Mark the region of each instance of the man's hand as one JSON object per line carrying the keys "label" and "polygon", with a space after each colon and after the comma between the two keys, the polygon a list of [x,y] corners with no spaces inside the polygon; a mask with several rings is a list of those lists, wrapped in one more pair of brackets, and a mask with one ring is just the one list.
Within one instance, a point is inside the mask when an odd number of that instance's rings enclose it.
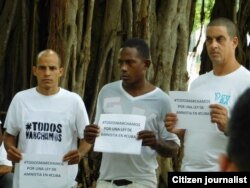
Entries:
{"label": "man's hand", "polygon": [[21,152],[18,148],[14,147],[16,146],[16,136],[10,134],[5,131],[4,136],[4,146],[6,150],[7,154],[8,161],[9,160],[13,162],[18,163],[20,163],[18,162],[22,159],[22,155]]}
{"label": "man's hand", "polygon": [[94,144],[96,137],[99,136],[100,130],[101,129],[97,126],[99,125],[91,124],[87,126],[86,125],[84,132],[84,139],[86,142],[90,144]]}
{"label": "man's hand", "polygon": [[144,146],[148,146],[155,150],[156,150],[157,146],[157,140],[155,135],[154,132],[146,130],[142,130],[144,131],[140,131],[138,134],[137,140],[138,138],[138,140],[142,139],[142,145]]}
{"label": "man's hand", "polygon": [[164,157],[171,157],[176,156],[179,150],[179,146],[173,141],[169,140],[166,141],[162,140],[157,140],[155,133],[151,131],[145,130],[138,132],[138,135],[137,140],[142,139],[142,145],[145,146],[149,146],[151,149],[156,150],[157,153]]}
{"label": "man's hand", "polygon": [[226,133],[227,129],[228,119],[228,113],[227,109],[223,106],[218,104],[212,104],[209,106],[211,110],[210,112],[211,118],[211,122],[216,123],[218,127],[219,130],[225,133]]}
{"label": "man's hand", "polygon": [[165,121],[164,119],[165,125],[165,126],[168,132],[176,134],[180,137],[182,137],[184,135],[185,131],[185,129],[180,129],[176,128],[177,120],[178,122],[177,114],[175,113],[167,113],[165,116]]}
{"label": "man's hand", "polygon": [[69,165],[78,164],[82,158],[84,156],[81,156],[80,152],[77,150],[74,150],[70,151],[66,154],[64,155],[63,160],[65,162],[67,161]]}
{"label": "man's hand", "polygon": [[14,146],[11,146],[6,149],[7,155],[7,159],[13,162],[18,163],[19,163],[19,162],[22,158],[22,156],[21,151]]}

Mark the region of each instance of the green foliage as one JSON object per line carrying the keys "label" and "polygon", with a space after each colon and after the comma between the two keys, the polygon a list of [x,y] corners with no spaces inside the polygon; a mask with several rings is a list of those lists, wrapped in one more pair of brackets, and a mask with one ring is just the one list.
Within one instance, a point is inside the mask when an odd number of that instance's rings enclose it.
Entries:
{"label": "green foliage", "polygon": [[[210,14],[212,9],[214,5],[215,0],[202,0],[197,0],[196,4],[195,15],[194,25],[193,30],[195,30],[200,29],[200,28],[202,24],[207,24],[209,22],[210,18]],[[202,12],[202,5],[203,1],[204,1],[204,9]],[[201,21],[201,19],[203,15],[204,18]]]}

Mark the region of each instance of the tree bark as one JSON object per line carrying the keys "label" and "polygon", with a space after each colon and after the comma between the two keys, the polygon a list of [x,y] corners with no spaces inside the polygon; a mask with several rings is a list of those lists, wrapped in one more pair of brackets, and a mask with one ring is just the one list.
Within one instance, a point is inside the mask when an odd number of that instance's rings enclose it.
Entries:
{"label": "tree bark", "polygon": [[250,42],[248,41],[247,40],[247,35],[250,36],[250,1],[242,0],[240,2],[238,16],[237,21],[239,30],[240,40],[240,48],[242,49],[243,53],[239,53],[243,56],[241,56],[241,61],[240,61],[246,68],[250,69]]}
{"label": "tree bark", "polygon": [[[18,2],[18,0],[14,0],[12,1],[4,0],[6,1],[1,1],[1,5],[2,11],[0,19],[1,26],[0,33],[0,44],[1,42],[0,49],[0,75],[2,75],[2,77],[0,80],[0,90],[3,91],[5,90],[5,86],[4,88],[5,83],[5,79],[4,78],[8,75],[4,74],[6,73],[6,64],[9,62],[6,62],[6,52],[9,40],[15,15],[16,15],[16,10]],[[0,92],[0,107],[4,108],[5,105],[3,105],[5,99],[6,99],[3,92]]]}

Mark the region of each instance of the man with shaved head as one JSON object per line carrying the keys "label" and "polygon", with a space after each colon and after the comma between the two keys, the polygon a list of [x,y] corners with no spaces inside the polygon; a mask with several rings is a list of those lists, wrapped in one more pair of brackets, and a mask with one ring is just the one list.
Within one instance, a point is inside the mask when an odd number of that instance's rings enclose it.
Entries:
{"label": "man with shaved head", "polygon": [[[54,51],[50,49],[46,49],[38,54],[36,64],[33,68],[33,73],[37,80],[37,86],[17,93],[14,97],[9,107],[4,126],[6,129],[4,142],[7,153],[8,159],[15,163],[15,167],[13,188],[19,187],[19,179],[18,175],[19,171],[19,164],[23,154],[32,154],[61,155],[62,161],[68,162],[69,165],[68,170],[67,188],[76,186],[75,178],[76,178],[78,168],[78,164],[83,156],[85,155],[90,148],[90,145],[83,140],[83,132],[85,125],[89,123],[88,115],[83,101],[81,97],[75,93],[71,92],[59,87],[59,83],[60,79],[63,74],[63,67],[59,55]],[[57,186],[55,185],[50,185],[54,188]]]}
{"label": "man with shaved head", "polygon": [[[184,153],[181,170],[184,171],[201,171],[205,172],[212,171],[218,171],[220,170],[218,162],[219,155],[226,152],[226,147],[228,140],[227,134],[228,120],[230,119],[231,111],[237,99],[246,89],[250,87],[250,72],[236,59],[236,50],[239,44],[239,41],[237,27],[231,20],[221,17],[213,20],[207,25],[206,34],[206,48],[209,58],[212,63],[213,69],[209,72],[200,76],[191,83],[189,90],[191,92],[201,92],[213,95],[210,106],[210,114],[211,122],[215,124],[210,131],[207,131],[201,127],[206,126],[206,122],[200,122],[200,129],[192,130],[179,129],[176,126],[178,118],[176,113],[166,113],[165,122],[166,129],[170,132],[178,134],[183,137],[184,135]],[[193,121],[197,120],[194,115]]]}

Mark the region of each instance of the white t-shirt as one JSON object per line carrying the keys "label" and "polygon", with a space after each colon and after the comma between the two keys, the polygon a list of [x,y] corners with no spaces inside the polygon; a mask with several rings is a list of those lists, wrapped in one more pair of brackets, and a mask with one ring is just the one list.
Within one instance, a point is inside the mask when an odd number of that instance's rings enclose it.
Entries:
{"label": "white t-shirt", "polygon": [[[9,107],[4,126],[9,134],[16,136],[19,135],[18,146],[22,153],[43,154],[52,154],[64,156],[69,151],[77,148],[77,138],[82,139],[85,125],[89,124],[88,116],[83,101],[79,95],[61,88],[59,92],[50,96],[45,96],[37,92],[35,87],[20,92],[15,95]],[[68,181],[70,185],[75,183],[75,179],[78,169],[78,164],[74,165],[69,165],[69,176]],[[14,188],[17,188],[19,169],[19,165],[18,162],[15,166],[14,179]]]}
{"label": "white t-shirt", "polygon": [[[220,154],[226,152],[226,148],[228,139],[223,132],[219,131],[218,129],[214,129],[214,131],[204,132],[206,131],[186,131],[184,143],[184,155],[182,163],[182,171],[219,171],[218,159]],[[205,92],[213,94],[215,103],[220,104],[226,107],[229,112],[229,116],[234,105],[239,96],[250,86],[250,72],[242,66],[235,71],[227,75],[223,76],[215,76],[212,71],[203,75],[202,75],[192,82],[190,87],[190,91]]]}
{"label": "white t-shirt", "polygon": [[[158,88],[150,92],[140,96],[134,97],[127,93],[122,86],[122,80],[105,85],[102,89],[99,94],[96,113],[95,122],[98,123],[100,114],[105,113],[103,114],[111,113],[145,115],[146,117],[146,122],[145,129],[148,130],[154,131],[157,137],[166,140],[172,140],[179,144],[179,138],[174,134],[167,132],[164,123],[164,118],[166,113],[171,111],[170,106],[170,101],[168,95]],[[147,146],[143,146],[140,155],[117,154],[109,153],[104,153],[103,152],[99,180],[106,180],[125,179],[138,182],[147,187],[156,187],[156,169],[158,166],[156,158],[156,151]]]}
{"label": "white t-shirt", "polygon": [[12,166],[12,162],[7,159],[7,155],[4,145],[3,141],[0,147],[0,165]]}

